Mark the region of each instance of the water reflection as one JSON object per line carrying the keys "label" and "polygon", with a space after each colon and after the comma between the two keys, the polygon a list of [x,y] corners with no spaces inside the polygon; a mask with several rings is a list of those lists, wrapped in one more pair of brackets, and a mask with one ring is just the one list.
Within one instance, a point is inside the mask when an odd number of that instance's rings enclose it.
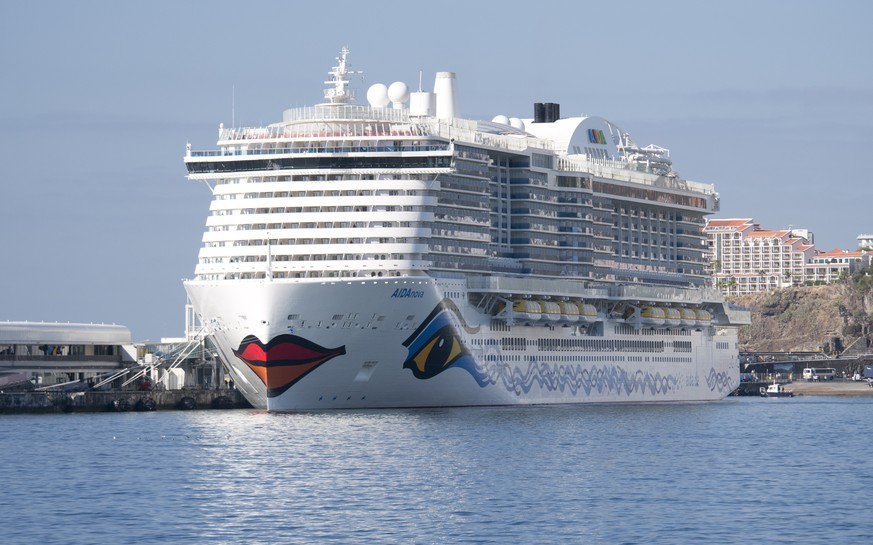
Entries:
{"label": "water reflection", "polygon": [[[12,475],[0,499],[0,522],[6,530],[4,542],[231,543],[568,543],[746,543],[750,539],[789,542],[856,542],[873,528],[861,518],[839,516],[846,508],[872,499],[873,472],[865,464],[872,401],[864,399],[795,398],[779,404],[767,399],[728,400],[720,403],[661,405],[447,409],[271,414],[255,411],[211,411],[2,417],[0,460]],[[840,522],[816,527],[796,524],[812,510],[832,512]]]}

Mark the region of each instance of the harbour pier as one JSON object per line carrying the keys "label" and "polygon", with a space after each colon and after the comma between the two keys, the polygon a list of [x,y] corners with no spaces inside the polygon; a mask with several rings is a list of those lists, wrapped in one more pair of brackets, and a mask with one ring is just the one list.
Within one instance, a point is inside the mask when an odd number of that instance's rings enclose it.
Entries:
{"label": "harbour pier", "polygon": [[[741,383],[731,395],[738,396],[758,396],[761,388],[773,383],[790,384],[790,389],[797,395],[873,395],[873,389],[867,381],[852,379],[857,375],[863,375],[865,367],[873,365],[873,354],[856,354],[838,357],[828,357],[819,352],[750,352],[740,354]],[[804,380],[803,369],[823,369],[833,369],[833,376],[822,380]]]}
{"label": "harbour pier", "polygon": [[237,390],[231,388],[213,389],[197,389],[165,390],[148,391],[140,390],[101,390],[70,392],[54,390],[21,390],[0,392],[0,414],[31,413],[106,412],[148,411],[161,410],[193,410],[251,408],[251,406]]}
{"label": "harbour pier", "polygon": [[[30,322],[0,322],[0,413],[125,411],[131,410],[206,409],[241,408],[250,406],[233,384],[220,361],[202,333],[189,324],[184,338],[163,340],[159,343],[134,343],[127,328],[119,325]],[[186,308],[187,318],[193,321],[190,309]]]}

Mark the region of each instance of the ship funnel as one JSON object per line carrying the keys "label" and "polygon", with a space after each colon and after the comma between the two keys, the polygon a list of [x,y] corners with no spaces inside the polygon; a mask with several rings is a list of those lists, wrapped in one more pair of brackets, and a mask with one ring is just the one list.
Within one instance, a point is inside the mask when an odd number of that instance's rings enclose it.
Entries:
{"label": "ship funnel", "polygon": [[455,95],[455,83],[456,75],[452,72],[438,72],[435,79],[434,90],[436,97],[436,110],[435,115],[437,118],[446,119],[458,116],[457,105]]}
{"label": "ship funnel", "polygon": [[551,123],[560,119],[560,105],[556,103],[534,103],[534,116],[533,123]]}
{"label": "ship funnel", "polygon": [[545,122],[545,107],[544,103],[534,103],[534,116],[533,123],[540,123]]}

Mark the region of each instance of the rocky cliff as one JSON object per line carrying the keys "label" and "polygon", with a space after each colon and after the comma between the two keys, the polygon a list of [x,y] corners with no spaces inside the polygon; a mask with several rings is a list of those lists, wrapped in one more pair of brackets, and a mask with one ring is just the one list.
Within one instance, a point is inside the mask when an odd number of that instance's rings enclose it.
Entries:
{"label": "rocky cliff", "polygon": [[731,302],[752,309],[752,324],[740,329],[740,351],[811,351],[822,350],[828,353],[841,352],[870,352],[870,334],[873,329],[873,270],[859,272],[831,285],[785,288],[770,292],[731,298]]}

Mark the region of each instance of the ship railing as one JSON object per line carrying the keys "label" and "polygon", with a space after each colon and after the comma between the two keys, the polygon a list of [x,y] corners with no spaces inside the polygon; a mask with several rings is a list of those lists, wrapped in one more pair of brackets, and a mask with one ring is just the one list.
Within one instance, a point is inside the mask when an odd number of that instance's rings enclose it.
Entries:
{"label": "ship railing", "polygon": [[662,175],[651,171],[639,170],[631,167],[629,162],[619,160],[591,159],[585,159],[558,157],[558,170],[590,173],[596,176],[600,176],[677,191],[700,193],[716,196],[714,185],[690,181],[673,176]]}
{"label": "ship railing", "polygon": [[377,108],[361,105],[346,105],[342,106],[320,106],[289,109],[283,113],[283,123],[306,121],[341,120],[382,121],[393,123],[420,123],[430,128],[432,134],[448,139],[455,138],[461,140],[489,145],[496,147],[520,151],[529,148],[553,150],[554,146],[551,141],[523,135],[508,135],[494,134],[480,130],[477,121],[460,118],[438,119],[422,116],[410,116],[408,109]]}
{"label": "ship railing", "polygon": [[434,135],[451,140],[457,140],[461,142],[467,142],[512,151],[524,151],[528,149],[535,149],[553,151],[555,146],[551,141],[521,134],[498,134],[479,130],[478,122],[460,118],[440,119],[428,118],[426,124]]}
{"label": "ship railing", "polygon": [[[218,141],[229,142],[289,138],[340,138],[374,136],[435,136],[449,140],[453,139],[511,151],[523,151],[529,149],[555,151],[554,142],[523,134],[501,134],[481,129],[477,121],[459,118],[439,119],[428,117],[409,116],[408,110],[397,110],[389,108],[376,108],[359,105],[319,106],[289,109],[283,113],[283,122],[265,127],[239,128],[220,128]],[[371,125],[380,122],[392,124],[388,126]],[[190,152],[194,156],[204,156],[199,152]]]}
{"label": "ship railing", "polygon": [[619,300],[632,300],[673,303],[695,304],[716,303],[720,304],[724,301],[723,296],[718,289],[703,287],[693,287],[685,288],[666,286],[638,285],[621,285],[608,287],[610,299]]}
{"label": "ship railing", "polygon": [[520,295],[563,297],[571,297],[589,299],[605,299],[608,295],[608,289],[588,287],[584,283],[575,281],[537,278],[521,278],[497,276],[475,276],[466,278],[468,290],[476,292],[488,292]]}
{"label": "ship railing", "polygon": [[321,120],[303,123],[291,124],[278,124],[262,127],[223,128],[219,129],[219,143],[259,143],[270,140],[304,139],[369,138],[389,139],[403,137],[423,137],[429,135],[428,128],[418,123],[412,122],[400,124],[395,124],[379,121],[357,120]]}
{"label": "ship railing", "polygon": [[283,123],[306,121],[341,120],[385,121],[395,123],[409,123],[411,119],[406,109],[380,108],[362,105],[352,105],[348,104],[330,106],[326,105],[288,109],[283,112]]}
{"label": "ship railing", "polygon": [[448,151],[448,144],[433,144],[431,145],[409,145],[397,146],[389,145],[367,146],[342,146],[320,147],[292,148],[217,150],[191,151],[190,157],[211,157],[234,156],[269,155],[311,154],[318,153],[332,154],[339,153],[362,153],[425,152]]}

